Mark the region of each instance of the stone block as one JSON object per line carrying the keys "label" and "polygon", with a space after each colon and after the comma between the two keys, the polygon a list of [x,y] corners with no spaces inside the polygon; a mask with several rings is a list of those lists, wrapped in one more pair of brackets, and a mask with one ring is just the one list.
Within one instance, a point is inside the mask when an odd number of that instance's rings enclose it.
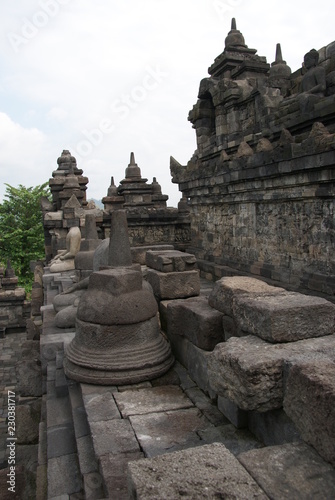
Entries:
{"label": "stone block", "polygon": [[33,444],[38,442],[39,436],[39,427],[41,412],[41,400],[35,400],[29,404],[19,405],[16,406],[16,435],[18,444]]}
{"label": "stone block", "polygon": [[303,439],[314,447],[323,458],[335,466],[335,363],[327,360],[318,360],[294,365],[289,370],[286,381],[284,401],[284,409],[293,421],[300,432]]}
{"label": "stone block", "polygon": [[162,386],[147,388],[136,390],[128,390],[124,392],[114,394],[115,399],[123,418],[127,418],[131,415],[138,415],[156,412],[161,412],[171,410],[183,409],[193,407],[193,403],[190,400],[180,388],[174,385],[170,385],[168,386]]}
{"label": "stone block", "polygon": [[216,394],[209,382],[208,369],[208,359],[211,353],[207,351],[198,348],[188,340],[178,335],[170,335],[169,339],[171,343],[173,352],[180,363],[186,368],[191,379],[196,383],[198,387],[210,396],[214,398]]}
{"label": "stone block", "polygon": [[48,447],[47,449],[48,461],[53,458],[71,454],[76,453],[76,444],[74,431],[72,423],[66,423],[61,425],[55,426],[47,429],[47,437]]}
{"label": "stone block", "polygon": [[94,452],[91,436],[87,435],[80,438],[76,440],[79,462],[80,466],[80,470],[82,474],[87,474],[91,472],[96,472],[98,469],[98,467]]}
{"label": "stone block", "polygon": [[130,421],[142,449],[147,457],[151,457],[165,453],[174,451],[188,447],[201,445],[201,442],[197,432],[213,425],[202,415],[201,411],[194,407],[192,408],[141,415],[136,415],[130,416]]}
{"label": "stone block", "polygon": [[170,301],[167,307],[167,335],[180,335],[186,337],[188,340],[201,349],[209,351],[213,350],[216,344],[224,340],[222,321],[222,314],[208,305],[208,301],[206,297],[196,297],[183,300],[182,299]]}
{"label": "stone block", "polygon": [[282,409],[278,409],[276,410],[272,410],[264,413],[262,412],[254,411],[248,412],[248,427],[251,432],[267,446],[272,446],[301,441],[300,435],[296,427],[292,421]]}
{"label": "stone block", "polygon": [[187,253],[175,250],[167,250],[163,251],[149,250],[146,254],[146,265],[151,268],[164,273],[179,272],[183,272],[187,271],[194,270],[196,266],[196,257],[192,254]]}
{"label": "stone block", "polygon": [[18,381],[17,386],[17,390],[21,396],[29,396],[38,397],[42,396],[43,392],[42,385],[42,372],[41,367],[37,360],[33,359],[32,360],[27,359],[17,362],[16,367],[17,379]]}
{"label": "stone block", "polygon": [[248,425],[248,414],[246,411],[242,410],[233,402],[227,398],[220,396],[218,398],[218,408],[222,413],[237,429],[246,428]]}
{"label": "stone block", "polygon": [[149,250],[152,251],[159,251],[174,250],[174,249],[173,245],[153,245],[151,246],[135,247],[131,247],[131,249],[132,261],[138,263],[142,265],[146,265],[146,254]]}
{"label": "stone block", "polygon": [[209,305],[227,315],[233,317],[234,315],[234,304],[237,297],[246,295],[250,297],[274,294],[276,296],[284,292],[284,289],[277,287],[273,287],[258,279],[242,276],[234,276],[232,277],[225,277],[215,282],[213,289],[209,297]]}
{"label": "stone block", "polygon": [[94,422],[105,420],[109,420],[121,417],[115,402],[113,396],[110,392],[106,392],[102,394],[98,394],[94,393],[87,395],[83,395],[83,399],[86,412],[89,423]]}
{"label": "stone block", "polygon": [[58,497],[61,495],[69,495],[80,492],[82,484],[77,455],[76,453],[73,454],[65,455],[53,458],[48,461],[48,468],[47,472],[48,478],[48,498]]}
{"label": "stone block", "polygon": [[231,400],[241,409],[247,411],[257,410],[262,412],[280,408],[283,404],[283,364],[285,360],[296,364],[300,360],[314,359],[329,360],[329,356],[333,356],[335,344],[335,335],[303,340],[291,343],[271,344],[253,336],[249,336],[241,338],[231,338],[227,342],[218,344],[212,353],[207,353],[209,385],[219,395]]}
{"label": "stone block", "polygon": [[302,500],[320,498],[333,498],[335,489],[335,472],[333,467],[327,463],[310,447],[304,443],[292,443],[248,451],[239,455],[238,459],[269,497],[277,500],[285,498],[289,499]]}
{"label": "stone block", "polygon": [[128,464],[129,490],[130,499],[151,500],[159,498],[174,499],[183,497],[201,500],[205,498],[266,499],[267,497],[245,469],[231,453],[222,444],[216,443],[163,455],[149,460],[139,460]]}
{"label": "stone block", "polygon": [[157,299],[161,300],[186,298],[200,295],[200,283],[199,272],[198,270],[194,270],[182,272],[177,272],[165,273],[152,269],[148,269],[147,280],[150,284]]}
{"label": "stone block", "polygon": [[139,451],[139,446],[132,427],[128,420],[115,419],[111,420],[96,422],[91,422],[90,425],[95,453],[97,457],[110,453],[117,454],[128,452],[135,452]]}
{"label": "stone block", "polygon": [[127,477],[128,463],[140,459],[144,458],[144,453],[137,451],[139,452],[129,452],[116,455],[108,454],[101,457],[99,461],[99,465],[101,474],[103,476],[109,498],[121,499],[125,500],[129,498],[128,494]]}
{"label": "stone block", "polygon": [[238,326],[242,331],[256,335],[265,340],[272,342],[289,342],[332,334],[335,332],[335,305],[328,301],[319,297],[309,296],[294,292],[287,292],[285,293],[255,296],[241,296],[236,299],[233,307],[234,311],[234,315]]}
{"label": "stone block", "polygon": [[257,439],[248,429],[237,429],[233,424],[229,424],[227,420],[228,423],[198,431],[199,435],[205,444],[217,443],[221,443],[232,453],[236,456],[244,452],[257,448],[261,448],[265,445]]}

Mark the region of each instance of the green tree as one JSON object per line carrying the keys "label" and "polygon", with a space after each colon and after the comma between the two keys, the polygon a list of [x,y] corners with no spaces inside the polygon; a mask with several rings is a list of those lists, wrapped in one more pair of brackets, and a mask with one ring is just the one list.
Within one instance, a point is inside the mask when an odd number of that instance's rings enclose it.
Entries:
{"label": "green tree", "polygon": [[33,276],[30,270],[30,261],[44,259],[44,236],[41,207],[40,209],[40,197],[49,196],[48,182],[39,186],[26,188],[23,184],[16,187],[6,184],[5,200],[0,205],[0,259],[4,264],[9,258],[19,280],[19,284],[25,287],[28,292],[31,288]]}

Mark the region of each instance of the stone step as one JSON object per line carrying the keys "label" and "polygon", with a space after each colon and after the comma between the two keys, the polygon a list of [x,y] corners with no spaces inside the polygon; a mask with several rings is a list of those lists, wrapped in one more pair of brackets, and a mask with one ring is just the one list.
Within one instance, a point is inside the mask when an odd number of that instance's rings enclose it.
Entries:
{"label": "stone step", "polygon": [[77,383],[69,383],[69,393],[76,443],[80,469],[83,482],[86,500],[96,500],[105,498],[103,479],[99,471],[99,466],[94,451],[92,440],[82,397],[80,385]]}
{"label": "stone step", "polygon": [[46,405],[47,459],[48,500],[51,500],[62,495],[82,494],[82,481],[79,464],[69,395],[58,397],[55,386],[56,374],[56,361],[48,363],[47,372],[47,388],[48,388]]}

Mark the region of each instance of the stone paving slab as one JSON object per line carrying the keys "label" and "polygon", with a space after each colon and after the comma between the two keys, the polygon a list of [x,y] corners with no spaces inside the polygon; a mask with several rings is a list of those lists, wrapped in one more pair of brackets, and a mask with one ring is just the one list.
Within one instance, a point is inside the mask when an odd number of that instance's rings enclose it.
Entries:
{"label": "stone paving slab", "polygon": [[194,406],[192,402],[178,386],[171,385],[169,386],[161,386],[136,390],[131,390],[121,393],[115,393],[114,397],[123,417],[126,418],[132,415],[136,415],[161,412],[171,410],[175,410],[185,408],[189,408]]}
{"label": "stone paving slab", "polygon": [[106,420],[110,420],[116,418],[121,418],[121,416],[114,399],[112,394],[109,392],[102,394],[96,394],[94,393],[83,395],[83,400],[88,420],[91,422],[101,421]]}
{"label": "stone paving slab", "polygon": [[213,426],[202,414],[199,409],[195,408],[186,409],[141,415],[134,415],[129,417],[137,438],[146,456],[151,457],[164,453],[174,451],[185,448],[200,445],[201,441],[197,432]]}
{"label": "stone paving slab", "polygon": [[71,454],[69,455],[65,455],[54,458],[48,461],[48,498],[58,497],[61,495],[69,495],[80,492],[82,483],[79,471],[78,459],[76,454]]}
{"label": "stone paving slab", "polygon": [[115,419],[113,420],[94,422],[89,422],[90,425],[95,453],[97,457],[110,453],[115,454],[140,451],[138,442],[135,436],[133,429],[128,420]]}
{"label": "stone paving slab", "polygon": [[48,459],[58,457],[65,455],[72,454],[76,452],[76,443],[74,431],[72,422],[69,423],[52,427],[47,430],[47,453]]}
{"label": "stone paving slab", "polygon": [[335,495],[335,471],[333,467],[322,459],[312,448],[303,443],[292,443],[279,446],[268,447],[256,450],[249,451],[238,456],[239,460],[270,498],[274,500],[292,499],[299,500],[332,499]]}
{"label": "stone paving slab", "polygon": [[130,498],[140,500],[155,500],[159,499],[172,500],[179,498],[188,498],[194,500],[198,500],[218,498],[229,498],[238,500],[255,499],[259,500],[268,498],[255,481],[233,455],[222,444],[216,443],[211,445],[207,445],[160,456],[153,459],[139,460],[132,462],[128,465],[129,475]]}

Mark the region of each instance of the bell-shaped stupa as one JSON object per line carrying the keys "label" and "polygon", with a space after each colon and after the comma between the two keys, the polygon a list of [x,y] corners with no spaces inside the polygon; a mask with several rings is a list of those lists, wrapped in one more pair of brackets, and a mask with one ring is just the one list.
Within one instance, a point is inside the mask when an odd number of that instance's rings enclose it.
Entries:
{"label": "bell-shaped stupa", "polygon": [[64,364],[65,372],[68,377],[81,382],[106,385],[119,385],[132,384],[152,379],[162,375],[171,367],[174,361],[169,344],[161,333],[158,320],[158,307],[151,288],[147,282],[143,281],[140,266],[132,265],[126,215],[125,210],[119,210],[112,213],[109,253],[109,266],[93,273],[90,277],[87,291],[82,295],[78,306],[75,337],[67,349]]}

